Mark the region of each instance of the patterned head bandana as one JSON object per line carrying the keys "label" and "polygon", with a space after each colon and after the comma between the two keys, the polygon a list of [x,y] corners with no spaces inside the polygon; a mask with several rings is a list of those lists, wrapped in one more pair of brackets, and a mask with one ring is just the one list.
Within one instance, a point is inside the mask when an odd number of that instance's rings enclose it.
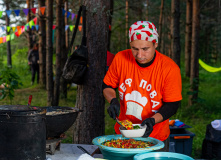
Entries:
{"label": "patterned head bandana", "polygon": [[149,41],[154,43],[158,43],[158,36],[157,29],[153,23],[149,21],[139,21],[137,22],[136,22],[130,26],[129,33],[129,41],[131,42],[135,40],[142,40]]}

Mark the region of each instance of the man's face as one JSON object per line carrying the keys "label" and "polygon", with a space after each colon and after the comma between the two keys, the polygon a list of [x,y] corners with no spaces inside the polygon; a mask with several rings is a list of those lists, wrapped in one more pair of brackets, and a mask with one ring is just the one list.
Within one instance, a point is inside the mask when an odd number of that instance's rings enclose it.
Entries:
{"label": "man's face", "polygon": [[156,48],[158,44],[156,43],[151,42],[149,41],[139,40],[135,40],[130,43],[130,44],[132,52],[132,53],[134,57],[140,64],[144,64],[149,62],[153,59],[155,51]]}

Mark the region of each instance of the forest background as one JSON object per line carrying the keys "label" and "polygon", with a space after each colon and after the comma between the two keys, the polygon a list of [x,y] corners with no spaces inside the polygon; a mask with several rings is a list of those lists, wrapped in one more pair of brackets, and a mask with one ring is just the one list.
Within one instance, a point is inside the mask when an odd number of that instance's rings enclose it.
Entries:
{"label": "forest background", "polygon": [[[129,48],[128,35],[128,29],[130,25],[139,20],[148,20],[154,23],[158,29],[160,36],[160,40],[158,50],[164,54],[169,56],[180,66],[181,70],[183,90],[182,91],[183,98],[182,103],[177,113],[171,119],[179,119],[188,125],[193,126],[189,130],[197,135],[193,138],[193,144],[192,157],[197,158],[201,158],[202,143],[205,136],[207,124],[216,119],[220,119],[221,112],[220,108],[221,104],[221,97],[219,93],[221,89],[220,78],[221,72],[209,72],[203,69],[198,63],[199,58],[208,64],[214,67],[221,67],[221,7],[220,0],[182,0],[178,1],[174,0],[163,0],[159,1],[147,0],[127,0],[123,1],[117,0],[107,0],[103,1],[95,0],[81,1],[77,0],[67,1],[58,0],[54,1],[51,0],[43,1],[20,0],[16,1],[5,0],[0,2],[2,11],[9,10],[47,6],[44,15],[38,12],[34,14],[30,11],[28,15],[22,14],[18,17],[12,14],[9,19],[3,11],[0,23],[1,26],[11,26],[24,25],[32,19],[38,16],[39,30],[28,30],[20,36],[6,43],[0,44],[0,81],[3,82],[3,77],[8,77],[17,75],[19,78],[15,80],[14,89],[8,90],[6,97],[0,101],[0,105],[11,104],[17,104],[26,105],[28,101],[28,95],[33,95],[32,105],[37,106],[46,106],[53,105],[77,107],[85,109],[85,114],[81,114],[76,122],[70,130],[66,132],[67,138],[62,141],[65,143],[91,143],[91,139],[99,135],[108,134],[114,134],[113,126],[115,122],[110,118],[106,112],[107,104],[102,96],[102,78],[105,74],[106,56],[106,49],[115,54],[119,51]],[[61,77],[62,66],[66,60],[68,47],[73,32],[69,29],[65,30],[65,25],[74,25],[76,19],[66,18],[67,14],[62,15],[62,8],[76,14],[81,3],[87,6],[87,25],[88,47],[90,52],[89,56],[93,57],[89,61],[94,68],[89,74],[89,78],[92,82],[86,81],[86,84],[82,86],[76,86],[65,83]],[[34,42],[40,43],[40,50],[45,56],[43,63],[47,69],[45,72],[45,76],[41,76],[40,84],[31,86],[31,73],[27,61],[27,55]],[[87,139],[83,139],[74,133],[80,132],[78,127],[82,120],[84,124],[89,120],[100,128],[95,130],[93,125],[89,124],[84,125],[91,130],[88,134]],[[86,102],[91,105],[89,108],[80,103],[85,96],[93,97]],[[82,31],[78,31],[74,46],[81,43],[81,39]],[[0,29],[0,36],[6,36],[14,31],[7,32]],[[52,40],[52,26],[56,25],[54,40]],[[98,94],[92,91],[85,93],[87,87],[96,90]],[[90,102],[94,98],[100,98],[99,102]],[[96,109],[100,110],[99,115],[94,118]],[[91,76],[97,77],[98,80],[92,81]],[[46,77],[46,72],[49,73],[50,77]],[[198,17],[194,14],[197,14],[199,19],[192,20]],[[85,115],[90,115],[86,119]],[[57,61],[60,60],[61,64]]]}

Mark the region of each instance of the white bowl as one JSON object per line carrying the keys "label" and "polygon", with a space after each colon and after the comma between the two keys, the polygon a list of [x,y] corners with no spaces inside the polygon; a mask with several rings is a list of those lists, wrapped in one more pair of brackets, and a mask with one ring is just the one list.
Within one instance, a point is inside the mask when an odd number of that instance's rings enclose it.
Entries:
{"label": "white bowl", "polygon": [[133,126],[137,126],[136,125],[140,126],[141,129],[138,129],[126,130],[121,127],[119,129],[122,135],[127,138],[131,138],[142,137],[144,134],[147,126],[146,125],[142,126],[140,125],[142,124],[133,124]]}

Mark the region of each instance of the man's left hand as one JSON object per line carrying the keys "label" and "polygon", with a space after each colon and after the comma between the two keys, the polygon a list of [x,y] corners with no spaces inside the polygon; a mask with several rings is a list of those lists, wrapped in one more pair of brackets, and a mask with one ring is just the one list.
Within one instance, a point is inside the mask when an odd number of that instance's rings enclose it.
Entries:
{"label": "man's left hand", "polygon": [[151,134],[153,130],[153,126],[155,125],[155,119],[153,118],[148,118],[144,120],[141,124],[141,126],[144,126],[146,123],[147,127],[146,130],[143,136],[143,137],[147,137]]}

